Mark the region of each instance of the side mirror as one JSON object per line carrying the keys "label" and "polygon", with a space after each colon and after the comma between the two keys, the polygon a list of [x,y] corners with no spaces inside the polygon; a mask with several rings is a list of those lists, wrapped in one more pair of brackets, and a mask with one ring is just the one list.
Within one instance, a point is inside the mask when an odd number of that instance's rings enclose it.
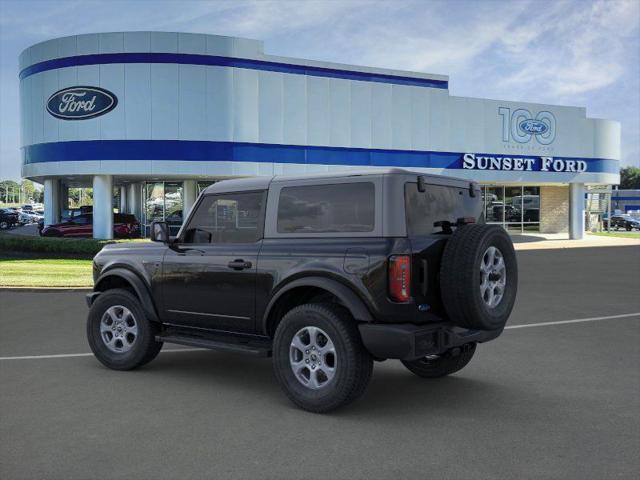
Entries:
{"label": "side mirror", "polygon": [[169,239],[168,226],[166,222],[152,222],[151,229],[151,240],[155,242],[168,243]]}

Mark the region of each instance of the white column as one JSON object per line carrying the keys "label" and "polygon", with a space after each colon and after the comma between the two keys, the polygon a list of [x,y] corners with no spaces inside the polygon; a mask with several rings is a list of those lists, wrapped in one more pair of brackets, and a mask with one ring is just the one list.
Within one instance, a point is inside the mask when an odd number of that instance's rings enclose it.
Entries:
{"label": "white column", "polygon": [[56,178],[46,178],[44,182],[44,205],[45,215],[44,224],[47,225],[58,223],[60,218],[60,208],[59,204],[60,196],[60,180]]}
{"label": "white column", "polygon": [[197,180],[185,180],[183,183],[183,219],[186,219],[189,212],[193,206],[196,200],[197,196]]}
{"label": "white column", "polygon": [[97,239],[113,239],[113,209],[112,205],[113,199],[113,179],[111,175],[97,175],[93,177],[93,237]]}
{"label": "white column", "polygon": [[585,191],[584,184],[580,183],[571,183],[569,187],[569,235],[570,239],[581,239],[584,237],[585,225],[585,214],[584,210],[585,202]]}
{"label": "white column", "polygon": [[142,192],[142,183],[132,183],[134,184],[129,184],[128,188],[127,209],[127,213],[133,214],[141,222]]}
{"label": "white column", "polygon": [[120,203],[119,212],[122,213],[126,213],[127,211],[128,198],[127,191],[127,186],[125,185],[121,185],[119,191],[120,189]]}
{"label": "white column", "polygon": [[60,201],[59,208],[65,210],[69,208],[69,188],[67,185],[61,184],[60,189]]}

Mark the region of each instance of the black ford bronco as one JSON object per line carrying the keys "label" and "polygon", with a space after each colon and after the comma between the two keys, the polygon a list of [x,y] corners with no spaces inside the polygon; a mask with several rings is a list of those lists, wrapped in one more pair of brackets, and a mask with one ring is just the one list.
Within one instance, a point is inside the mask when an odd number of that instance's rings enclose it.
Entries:
{"label": "black ford bronco", "polygon": [[473,357],[477,344],[499,337],[515,302],[517,286],[516,256],[509,235],[499,226],[483,224],[481,192],[475,182],[394,169],[294,177],[262,177],[222,181],[204,189],[176,237],[169,237],[166,223],[151,224],[152,243],[109,244],[94,259],[94,292],[88,295],[87,339],[96,357],[109,368],[127,371],[150,362],[167,342],[273,358],[275,376],[289,398],[301,408],[322,413],[351,402],[363,393],[370,379],[374,360],[399,359],[412,373],[425,378],[441,377],[462,369]]}

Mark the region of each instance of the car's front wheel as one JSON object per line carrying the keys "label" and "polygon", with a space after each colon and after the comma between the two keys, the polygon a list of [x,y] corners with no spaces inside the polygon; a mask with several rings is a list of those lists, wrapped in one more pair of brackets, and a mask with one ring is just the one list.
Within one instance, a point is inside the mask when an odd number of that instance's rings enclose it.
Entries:
{"label": "car's front wheel", "polygon": [[373,366],[373,359],[363,346],[356,323],[347,310],[339,305],[324,304],[303,304],[288,312],[279,324],[274,338],[273,353],[274,370],[276,377],[287,396],[297,405],[306,410],[319,413],[326,412],[348,404],[363,394],[369,382]]}
{"label": "car's front wheel", "polygon": [[155,340],[159,327],[148,319],[137,298],[127,290],[119,289],[113,289],[100,294],[91,306],[87,321],[87,336],[90,347],[97,359],[107,367],[117,370],[130,370],[148,363],[157,356],[162,347],[162,343]]}
{"label": "car's front wheel", "polygon": [[0,221],[0,230],[4,230],[9,228],[10,224],[6,221]]}
{"label": "car's front wheel", "polygon": [[475,342],[459,348],[455,348],[443,354],[424,357],[413,361],[402,361],[403,365],[409,370],[416,375],[425,378],[437,378],[452,374],[464,368],[470,361],[475,353],[476,346]]}

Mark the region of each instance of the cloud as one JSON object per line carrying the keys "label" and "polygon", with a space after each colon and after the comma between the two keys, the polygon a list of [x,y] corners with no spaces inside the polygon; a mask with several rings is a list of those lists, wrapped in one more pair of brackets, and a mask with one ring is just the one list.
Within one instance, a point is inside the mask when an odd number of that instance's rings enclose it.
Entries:
{"label": "cloud", "polygon": [[624,39],[638,29],[638,4],[634,2],[619,2],[599,1],[592,4],[581,4],[581,8],[577,8],[575,3],[561,2],[540,18],[531,19],[517,27],[513,36],[506,36],[501,43],[504,61],[512,65],[510,74],[501,77],[498,85],[502,88],[515,88],[521,91],[530,91],[535,87],[543,87],[551,101],[565,101],[570,98],[611,85],[620,79],[628,68],[627,44]]}
{"label": "cloud", "polygon": [[587,0],[465,1],[461,0],[345,1],[169,1],[133,0],[91,1],[0,1],[0,139],[2,154],[0,164],[5,175],[8,155],[16,173],[19,168],[17,101],[9,93],[17,90],[17,58],[20,51],[31,44],[59,36],[90,32],[134,30],[170,30],[240,36],[264,40],[266,52],[271,54],[450,75],[451,94],[456,95],[587,106],[588,115],[622,120],[624,163],[638,162],[640,121],[640,2],[636,0]]}

